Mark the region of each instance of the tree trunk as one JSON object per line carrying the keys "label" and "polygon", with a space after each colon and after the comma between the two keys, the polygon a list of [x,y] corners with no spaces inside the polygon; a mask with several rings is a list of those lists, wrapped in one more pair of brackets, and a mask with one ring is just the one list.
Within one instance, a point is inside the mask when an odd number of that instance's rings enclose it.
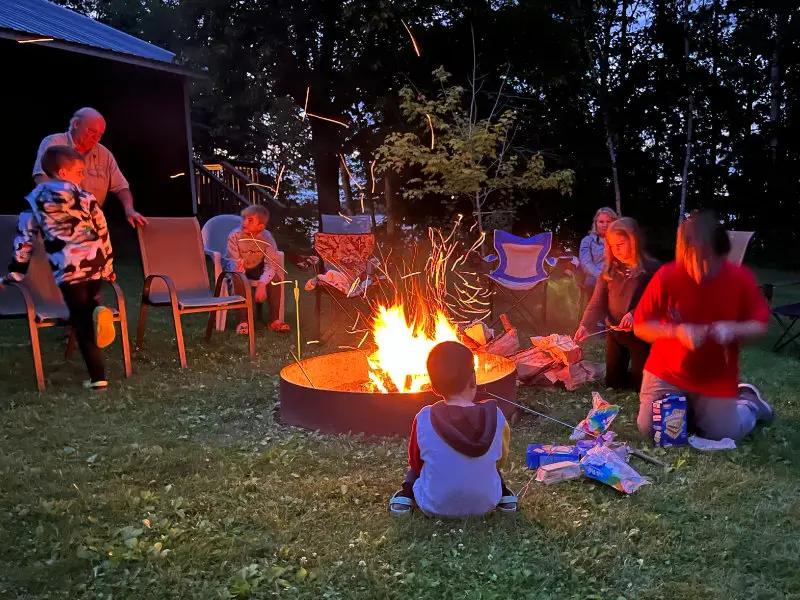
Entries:
{"label": "tree trunk", "polygon": [[774,45],[771,62],[770,91],[770,121],[771,139],[770,143],[771,151],[771,167],[774,175],[776,170],[778,149],[778,131],[780,115],[780,84],[779,57],[778,47],[779,43],[777,24],[776,24],[773,31],[774,39]]}
{"label": "tree trunk", "polygon": [[340,170],[341,188],[343,192],[345,201],[345,205],[352,214],[357,214],[358,211],[354,205],[352,187],[348,173],[343,162],[340,161]]}
{"label": "tree trunk", "polygon": [[717,164],[718,148],[720,136],[720,112],[718,108],[719,104],[720,77],[718,68],[719,56],[720,23],[720,0],[713,0],[713,34],[711,52],[712,83],[710,101],[707,113],[710,120],[710,147],[708,184],[709,192],[706,196],[712,200],[716,198],[718,189],[717,180],[718,169]]}
{"label": "tree trunk", "polygon": [[694,109],[694,98],[691,84],[689,80],[689,65],[690,51],[688,21],[689,0],[686,0],[684,7],[683,21],[684,37],[684,55],[685,61],[684,75],[688,92],[688,104],[686,122],[686,146],[684,163],[682,175],[679,216],[679,225],[683,219],[686,211],[687,188],[688,173],[691,160],[692,150],[693,115]]}
{"label": "tree trunk", "polygon": [[[612,171],[612,179],[615,195],[615,206],[618,216],[622,216],[621,207],[621,192],[619,182],[616,151],[614,146],[613,131],[609,105],[610,101],[608,90],[609,84],[609,72],[608,53],[610,46],[612,20],[607,20],[605,24],[605,49],[600,47],[600,55],[596,57],[592,49],[591,42],[585,19],[582,3],[578,0],[577,6],[582,24],[583,41],[590,65],[591,79],[596,89],[596,97],[603,120],[607,148],[608,148]],[[599,86],[597,84],[598,75],[600,80]]]}
{"label": "tree trunk", "polygon": [[336,125],[312,118],[311,122],[312,138],[311,143],[314,162],[319,214],[336,214],[340,213],[339,188],[339,140],[338,133],[335,129]]}
{"label": "tree trunk", "polygon": [[385,207],[387,223],[387,235],[390,237],[394,236],[395,232],[394,205],[394,191],[392,183],[392,173],[388,171],[384,175],[385,191]]}
{"label": "tree trunk", "polygon": [[606,119],[606,142],[610,158],[615,196],[615,208],[618,216],[622,217],[621,204],[621,194],[618,175],[617,159],[610,128]]}

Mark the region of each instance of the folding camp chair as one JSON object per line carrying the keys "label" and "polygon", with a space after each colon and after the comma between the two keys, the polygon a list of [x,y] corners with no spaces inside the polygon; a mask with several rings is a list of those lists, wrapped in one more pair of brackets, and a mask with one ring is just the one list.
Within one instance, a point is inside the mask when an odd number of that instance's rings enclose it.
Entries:
{"label": "folding camp chair", "polygon": [[[203,226],[201,232],[205,254],[212,259],[214,267],[214,279],[218,279],[222,271],[222,258],[225,254],[228,237],[233,230],[241,226],[242,220],[241,216],[224,214],[216,216],[208,220]],[[224,331],[226,324],[227,310],[219,310],[216,314],[216,330]],[[280,321],[284,321],[285,299],[284,286],[280,285],[280,303],[278,311]],[[234,293],[231,284],[222,286],[220,296],[226,296]],[[285,258],[283,252],[278,252],[278,264],[285,274]],[[261,310],[262,304],[257,302],[256,310]],[[253,286],[258,284],[254,281]]]}
{"label": "folding camp chair", "polygon": [[[773,346],[773,351],[777,352],[785,348],[790,345],[800,352],[800,327],[796,331],[794,326],[800,322],[800,302],[796,302],[775,307],[771,307],[771,313],[783,331],[780,336]],[[767,299],[771,304],[775,287],[795,286],[800,285],[800,281],[792,281],[783,283],[771,284],[765,284],[762,288]]]}
{"label": "folding camp chair", "polygon": [[749,244],[755,232],[747,231],[733,231],[729,230],[727,231],[731,246],[731,250],[728,256],[728,261],[737,265],[742,265],[744,257]]}
{"label": "folding camp chair", "polygon": [[[199,225],[195,217],[162,218],[149,218],[149,225],[137,229],[145,279],[137,333],[136,346],[141,348],[149,307],[171,307],[181,367],[187,367],[181,318],[183,314],[209,312],[205,340],[210,339],[214,324],[214,313],[223,310],[246,309],[249,328],[249,350],[251,357],[255,355],[255,333],[254,329],[252,295],[247,280],[242,273],[223,271],[217,276],[213,296],[209,290],[209,282]],[[245,296],[231,295],[226,296],[220,295],[227,276],[241,278],[245,291]]]}
{"label": "folding camp chair", "polygon": [[[349,234],[316,233],[314,237],[314,247],[322,262],[322,266],[317,264],[318,273],[316,278],[315,295],[316,339],[321,340],[321,307],[323,294],[328,295],[331,299],[351,321],[355,323],[354,313],[346,308],[345,304],[366,296],[367,289],[376,281],[372,273],[372,265],[370,261],[374,249],[375,239],[373,233]],[[339,285],[335,285],[319,277],[329,270],[335,270],[340,274]]]}
{"label": "folding camp chair", "polygon": [[[549,231],[529,238],[522,238],[500,230],[494,230],[494,247],[497,254],[484,258],[488,262],[500,261],[488,275],[493,287],[511,300],[513,305],[504,312],[509,313],[516,308],[535,329],[540,321],[530,313],[523,303],[535,289],[539,283],[548,279],[544,265],[552,243],[552,235]],[[541,323],[546,322],[547,297],[545,286],[542,306]],[[514,296],[514,292],[526,292],[518,297]],[[494,299],[490,309],[494,311]]]}
{"label": "folding camp chair", "polygon": [[[69,322],[69,312],[50,266],[41,237],[37,237],[27,274],[22,282],[10,282],[0,285],[0,319],[27,319],[33,355],[35,374],[39,391],[45,389],[39,334],[40,329],[58,325],[67,326]],[[109,280],[103,280],[113,289],[116,302],[116,308],[111,307],[114,321],[120,325],[119,337],[122,347],[125,377],[130,377],[132,370],[127,324],[126,306],[122,291],[118,284]],[[0,248],[7,252],[12,250],[20,217],[15,215],[0,215]],[[70,329],[70,334],[65,354],[69,359],[75,347],[74,332]],[[0,264],[2,269],[12,261],[10,255],[6,254],[6,260]]]}

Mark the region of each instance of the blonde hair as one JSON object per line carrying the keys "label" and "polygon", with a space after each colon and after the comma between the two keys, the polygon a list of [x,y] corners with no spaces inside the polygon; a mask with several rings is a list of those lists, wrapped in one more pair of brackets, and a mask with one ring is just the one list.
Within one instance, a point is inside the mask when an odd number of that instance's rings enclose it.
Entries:
{"label": "blonde hair", "polygon": [[596,211],[593,219],[591,228],[589,233],[594,235],[598,235],[596,224],[599,217],[604,214],[609,216],[614,222],[619,218],[616,212],[612,208],[608,207],[602,207]]}
{"label": "blonde hair", "polygon": [[241,215],[242,217],[251,216],[255,217],[266,227],[269,221],[270,216],[270,212],[265,206],[259,205],[251,205],[242,210]]}
{"label": "blonde hair", "polygon": [[[627,217],[623,217],[612,222],[607,231],[606,239],[611,233],[624,236],[628,239],[635,262],[635,266],[631,268],[631,275],[636,275],[644,271],[644,261],[646,257],[644,246],[643,234],[638,224],[633,218]],[[611,247],[612,245],[607,238],[605,246],[605,260],[602,272],[602,277],[607,281],[611,279],[614,266],[619,262],[614,256]]]}

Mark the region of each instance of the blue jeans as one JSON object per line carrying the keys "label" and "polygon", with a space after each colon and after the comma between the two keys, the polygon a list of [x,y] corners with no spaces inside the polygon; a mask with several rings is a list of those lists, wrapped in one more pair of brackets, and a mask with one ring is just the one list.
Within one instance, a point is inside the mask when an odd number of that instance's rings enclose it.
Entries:
{"label": "blue jeans", "polygon": [[679,394],[687,397],[690,408],[691,421],[687,424],[690,430],[694,429],[701,437],[714,440],[719,440],[726,437],[736,440],[744,438],[755,428],[757,409],[750,401],[738,398],[714,398],[682,390],[644,370],[640,396],[640,405],[637,423],[641,436],[652,437],[652,403],[668,394]]}

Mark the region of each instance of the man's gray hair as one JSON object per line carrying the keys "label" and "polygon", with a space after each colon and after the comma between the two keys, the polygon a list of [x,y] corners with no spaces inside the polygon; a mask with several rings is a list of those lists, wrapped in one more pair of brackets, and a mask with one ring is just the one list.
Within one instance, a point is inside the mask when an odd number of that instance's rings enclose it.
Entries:
{"label": "man's gray hair", "polygon": [[73,115],[70,121],[70,128],[74,127],[76,122],[84,118],[91,117],[98,117],[104,120],[104,119],[101,113],[95,109],[90,107],[84,107],[77,110]]}

